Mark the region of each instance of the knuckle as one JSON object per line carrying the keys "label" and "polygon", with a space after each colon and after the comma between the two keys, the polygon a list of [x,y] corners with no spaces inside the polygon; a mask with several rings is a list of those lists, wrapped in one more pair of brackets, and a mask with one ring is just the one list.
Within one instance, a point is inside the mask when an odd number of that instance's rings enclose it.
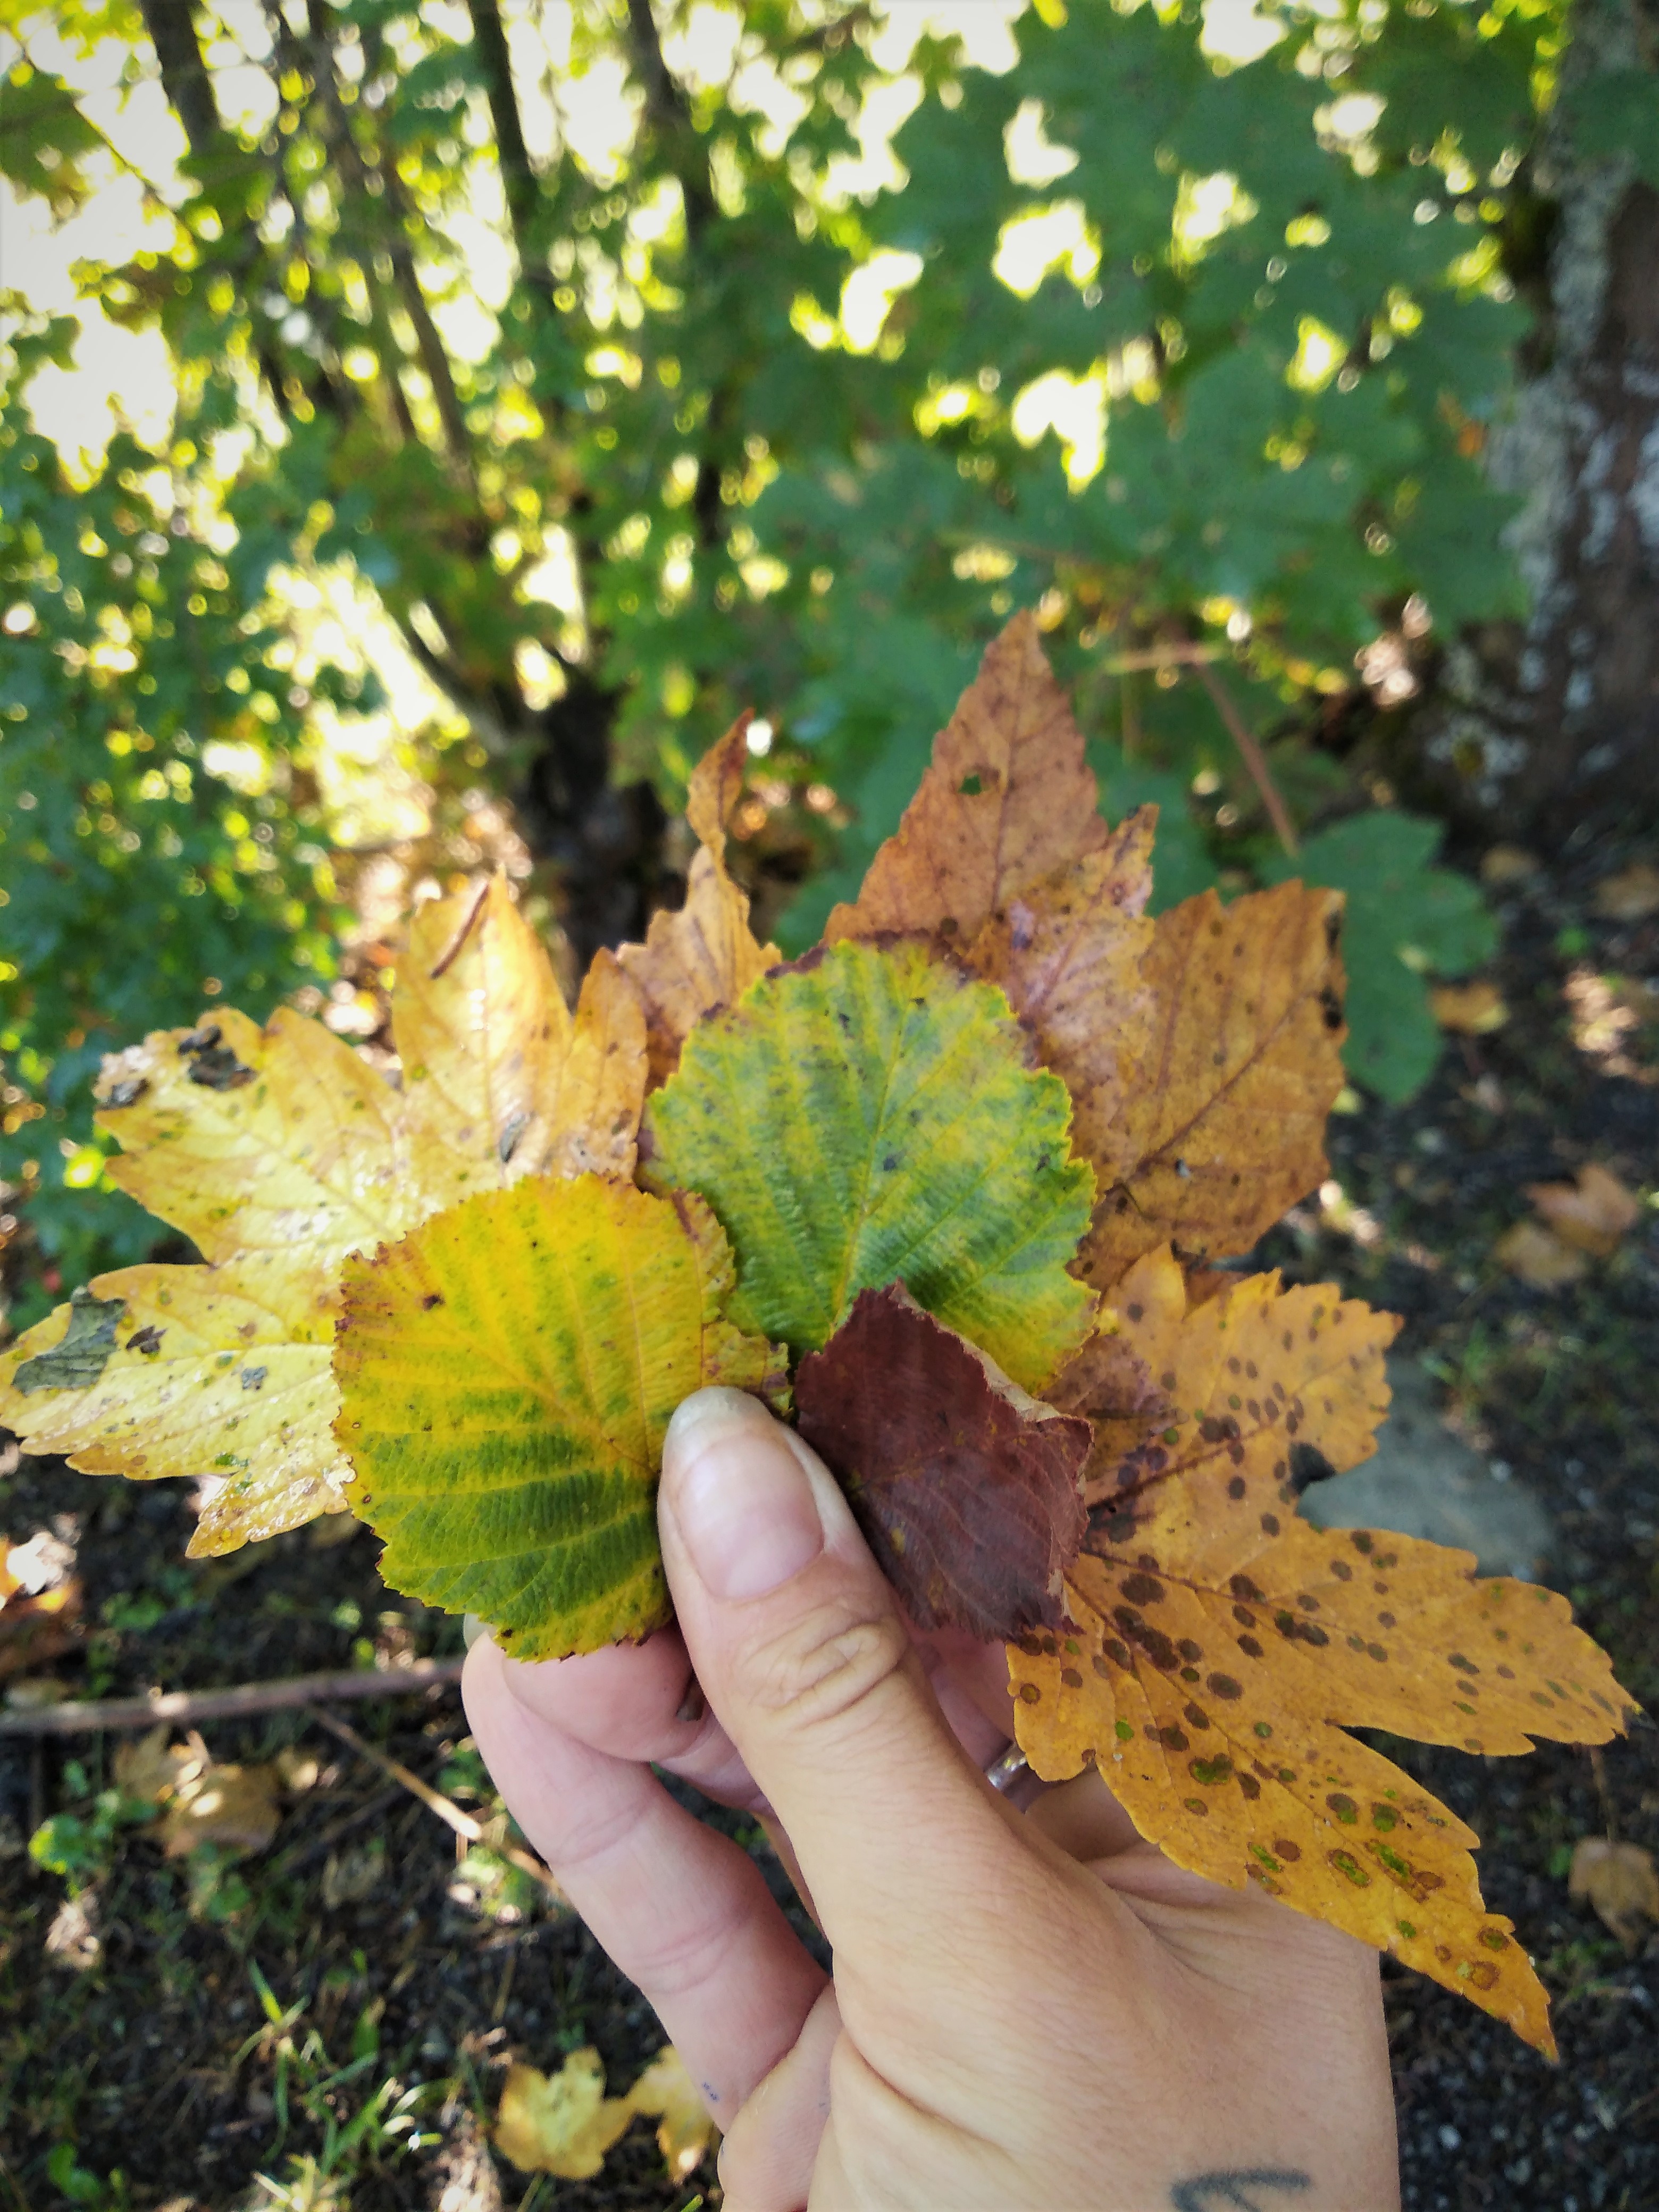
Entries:
{"label": "knuckle", "polygon": [[811,1729],[835,1723],[860,1705],[903,1664],[911,1646],[902,1626],[895,1613],[859,1592],[836,1591],[781,1624],[746,1656],[740,1690],[757,1712]]}

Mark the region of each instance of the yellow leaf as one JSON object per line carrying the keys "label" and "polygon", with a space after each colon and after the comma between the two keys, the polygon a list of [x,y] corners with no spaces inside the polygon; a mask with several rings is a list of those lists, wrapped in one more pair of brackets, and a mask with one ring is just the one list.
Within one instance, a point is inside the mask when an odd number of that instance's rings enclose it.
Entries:
{"label": "yellow leaf", "polygon": [[706,754],[691,777],[686,817],[700,844],[690,866],[684,904],[678,914],[659,913],[652,919],[645,945],[624,945],[617,957],[644,1004],[653,1084],[660,1084],[675,1069],[684,1039],[703,1016],[735,1002],[750,984],[781,958],[775,946],[757,945],[749,927],[750,898],[732,881],[725,865],[726,825],[740,794],[746,750],[747,715]]}
{"label": "yellow leaf", "polygon": [[186,1773],[199,1771],[201,1760],[186,1745],[169,1745],[169,1728],[164,1722],[139,1739],[119,1741],[112,1753],[112,1770],[114,1784],[124,1796],[156,1805],[172,1796]]}
{"label": "yellow leaf", "polygon": [[1651,1855],[1639,1845],[1595,1836],[1582,1838],[1573,1850],[1568,1889],[1572,1899],[1588,1901],[1610,1931],[1632,1950],[1642,1942],[1644,1923],[1659,1924],[1659,1880]]}
{"label": "yellow leaf", "polygon": [[1123,1103],[1105,1128],[1099,1115],[1088,1115],[1101,1198],[1079,1265],[1087,1279],[1107,1289],[1143,1254],[1170,1242],[1184,1259],[1242,1253],[1297,1200],[1325,1178],[1324,1125],[1342,1083],[1339,894],[1290,882],[1223,906],[1212,890],[1159,915],[1141,972],[1149,1017],[1121,1030],[1116,1095]]}
{"label": "yellow leaf", "polygon": [[457,922],[454,901],[434,902],[416,911],[392,1008],[393,1034],[403,1068],[403,1135],[422,1181],[422,1213],[530,1174],[587,1170],[630,1175],[644,1085],[642,1018],[611,955],[602,953],[590,973],[574,1021],[564,1006],[545,950],[497,876],[473,894]]}
{"label": "yellow leaf", "polygon": [[1554,1235],[1567,1243],[1598,1257],[1609,1257],[1641,1215],[1641,1201],[1619,1178],[1598,1163],[1589,1163],[1580,1170],[1574,1183],[1528,1185],[1526,1194]]}
{"label": "yellow leaf", "polygon": [[605,2098],[603,2066],[597,2051],[590,2046],[569,2054],[558,2075],[550,2077],[527,2065],[515,2063],[509,2069],[498,2109],[494,2140],[500,2152],[521,2172],[550,2173],[569,2181],[592,2179],[601,2172],[605,2155],[629,2124],[635,2110],[628,2101]]}
{"label": "yellow leaf", "polygon": [[1531,1219],[1515,1224],[1493,1245],[1493,1255],[1502,1267],[1534,1288],[1557,1289],[1583,1278],[1589,1269],[1584,1254],[1567,1244],[1552,1229]]}
{"label": "yellow leaf", "polygon": [[1659,912],[1659,870],[1649,862],[1637,862],[1603,879],[1597,887],[1593,903],[1597,913],[1606,918],[1624,922],[1639,921]]}
{"label": "yellow leaf", "polygon": [[499,880],[417,914],[392,1011],[404,1077],[396,1090],[325,1027],[281,1009],[264,1030],[234,1010],[218,1010],[193,1031],[158,1032],[104,1065],[100,1121],[125,1147],[110,1172],[133,1197],[196,1240],[210,1266],[126,1269],[81,1292],[0,1358],[0,1413],[32,1450],[62,1450],[84,1472],[216,1478],[190,1548],[195,1556],[218,1554],[343,1508],[344,1467],[331,1430],[338,1399],[330,1367],[339,1273],[348,1254],[371,1249],[471,1191],[502,1188],[532,1173],[632,1175],[646,1073],[644,1020],[636,994],[611,955],[600,954],[584,985],[574,1022],[560,999],[548,959]]}
{"label": "yellow leaf", "polygon": [[218,1765],[207,1761],[177,1782],[161,1826],[162,1844],[167,1857],[184,1857],[198,1845],[208,1842],[240,1852],[258,1853],[269,1846],[280,1820],[276,1801],[278,1778],[274,1765]]}
{"label": "yellow leaf", "polygon": [[81,1472],[141,1480],[210,1475],[220,1480],[204,1509],[189,1550],[210,1557],[346,1507],[343,1486],[349,1471],[331,1436],[337,1397],[330,1366],[337,1291],[290,1280],[267,1267],[143,1265],[94,1279],[91,1294],[114,1315],[100,1367],[82,1387],[29,1389],[18,1371],[63,1339],[70,1309],[59,1308],[0,1356],[0,1417],[35,1452],[62,1452]]}
{"label": "yellow leaf", "polygon": [[1534,1739],[1603,1741],[1629,1707],[1604,1655],[1572,1625],[1565,1601],[1551,1591],[1501,1578],[1477,1580],[1471,1555],[1376,1531],[1315,1531],[1295,1511],[1303,1481],[1366,1457],[1387,1399],[1381,1357],[1395,1323],[1321,1286],[1281,1291],[1274,1277],[1249,1278],[1189,1310],[1179,1271],[1166,1253],[1141,1261],[1117,1291],[1118,1337],[1090,1346],[1050,1395],[1097,1414],[1089,1533],[1068,1573],[1066,1626],[1008,1647],[1019,1741],[1036,1771],[1054,1781],[1095,1763],[1140,1831],[1179,1864],[1237,1887],[1252,1879],[1273,1894],[1404,1959],[1550,2048],[1547,2002],[1507,1922],[1485,1913],[1468,1850],[1473,1833],[1402,1772],[1343,1732],[1362,1726],[1492,1754],[1530,1750]]}
{"label": "yellow leaf", "polygon": [[1498,985],[1486,979],[1478,979],[1468,983],[1438,985],[1430,991],[1430,1003],[1434,1019],[1441,1028],[1454,1033],[1469,1035],[1490,1034],[1507,1024],[1510,1012]]}
{"label": "yellow leaf", "polygon": [[697,1198],[661,1199],[586,1176],[567,1182],[536,1177],[451,1208],[400,1241],[348,1265],[335,1364],[343,1400],[336,1431],[356,1470],[350,1504],[386,1540],[380,1571],[392,1587],[489,1622],[514,1656],[550,1657],[648,1634],[670,1617],[655,1523],[655,1492],[667,1422],[681,1398],[711,1382],[766,1392],[775,1382],[771,1347],[719,1319],[732,1278],[730,1253],[708,1208]]}
{"label": "yellow leaf", "polygon": [[685,2180],[702,2163],[720,2135],[676,2048],[667,2045],[637,2079],[626,2100],[631,2112],[659,2118],[656,2140],[673,2181]]}
{"label": "yellow leaf", "polygon": [[1049,671],[1034,617],[1023,611],[987,651],[976,682],[963,694],[947,726],[935,740],[931,764],[896,832],[876,853],[854,905],[836,906],[825,929],[825,943],[894,933],[934,933],[965,948],[1011,896],[1075,862],[1105,842],[1108,830],[1097,809],[1097,791],[1066,696]]}

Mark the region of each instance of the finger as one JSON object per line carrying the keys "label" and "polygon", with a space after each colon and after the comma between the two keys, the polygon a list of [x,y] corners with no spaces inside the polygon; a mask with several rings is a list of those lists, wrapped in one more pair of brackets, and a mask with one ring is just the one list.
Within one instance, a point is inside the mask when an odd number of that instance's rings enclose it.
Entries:
{"label": "finger", "polygon": [[504,1659],[506,1679],[518,1701],[569,1736],[612,1758],[660,1766],[692,1784],[718,1802],[747,1809],[757,1809],[760,1795],[717,1717],[708,1710],[678,1631],[669,1628],[638,1646],[617,1645],[560,1661],[530,1662]]}
{"label": "finger", "polygon": [[753,2087],[793,2045],[826,1978],[794,1936],[753,1861],[734,1842],[706,1827],[676,1803],[645,1765],[610,1757],[559,1729],[514,1696],[499,1647],[484,1638],[469,1653],[462,1684],[469,1722],[493,1778],[521,1828],[542,1855],[600,1944],[652,2005],[718,2121],[726,2125]]}
{"label": "finger", "polygon": [[1085,1864],[1111,1859],[1143,1844],[1134,1825],[1096,1770],[1089,1767],[1073,1779],[1048,1789],[1033,1801],[1024,1813],[1028,1826],[1044,1836],[1073,1859]]}
{"label": "finger", "polygon": [[1020,1855],[1020,1845],[982,1776],[967,1761],[939,1713],[890,1591],[865,1544],[836,1483],[806,1446],[742,1393],[709,1389],[684,1402],[668,1431],[659,1511],[665,1558],[683,1633],[699,1677],[749,1769],[788,1831],[836,1957],[837,1972],[863,1965],[878,1984],[895,1953],[913,1950],[916,1928],[936,1923],[955,1890],[985,1895]]}
{"label": "finger", "polygon": [[717,2168],[727,2212],[793,2212],[807,2203],[818,2148],[830,2113],[830,2060],[843,2028],[833,1984],[821,1994],[793,2046],[751,2094],[721,2145]]}

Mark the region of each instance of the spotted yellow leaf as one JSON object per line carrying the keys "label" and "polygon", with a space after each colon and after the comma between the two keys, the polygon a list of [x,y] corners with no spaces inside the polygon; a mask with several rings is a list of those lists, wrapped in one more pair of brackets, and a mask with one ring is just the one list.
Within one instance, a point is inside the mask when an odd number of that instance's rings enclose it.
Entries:
{"label": "spotted yellow leaf", "polygon": [[1365,1456],[1387,1399],[1380,1367],[1393,1324],[1323,1286],[1284,1291],[1274,1276],[1246,1279],[1188,1311],[1181,1271],[1166,1251],[1143,1259],[1117,1288],[1119,1334],[1088,1347],[1054,1395],[1097,1413],[1089,1530],[1066,1577],[1066,1623],[1008,1648],[1019,1742],[1039,1774],[1057,1781],[1094,1764],[1141,1831],[1179,1864],[1237,1887],[1251,1880],[1285,1902],[1344,1928],[1467,1995],[1541,2048],[1551,2049],[1547,2000],[1509,1922],[1485,1911],[1468,1849],[1474,1834],[1403,1772],[1344,1731],[1361,1726],[1489,1754],[1529,1751],[1535,1738],[1600,1742],[1618,1730],[1629,1705],[1606,1660],[1554,1592],[1501,1578],[1477,1579],[1473,1556],[1377,1531],[1316,1531],[1295,1510],[1306,1454],[1326,1473]]}

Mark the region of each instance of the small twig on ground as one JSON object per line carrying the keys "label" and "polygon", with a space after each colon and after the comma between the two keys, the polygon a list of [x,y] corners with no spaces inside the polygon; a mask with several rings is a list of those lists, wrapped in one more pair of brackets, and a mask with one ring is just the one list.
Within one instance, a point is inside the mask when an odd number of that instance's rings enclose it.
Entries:
{"label": "small twig on ground", "polygon": [[1287,809],[1273,780],[1264,753],[1213,670],[1204,660],[1194,658],[1191,663],[1238,749],[1285,854],[1295,857],[1300,848]]}
{"label": "small twig on ground", "polygon": [[[310,1717],[363,1758],[374,1763],[431,1810],[465,1842],[478,1843],[485,1839],[485,1825],[403,1765],[387,1757],[338,1717],[314,1706]],[[537,1857],[511,1844],[490,1844],[489,1848],[545,1887],[561,1904],[568,1902],[553,1875]]]}
{"label": "small twig on ground", "polygon": [[206,1691],[155,1693],[142,1698],[80,1702],[0,1712],[0,1735],[48,1736],[107,1730],[143,1729],[165,1721],[182,1725],[313,1705],[322,1699],[332,1700],[400,1697],[458,1683],[464,1662],[457,1659],[425,1659],[385,1671],[353,1670],[299,1676]]}

